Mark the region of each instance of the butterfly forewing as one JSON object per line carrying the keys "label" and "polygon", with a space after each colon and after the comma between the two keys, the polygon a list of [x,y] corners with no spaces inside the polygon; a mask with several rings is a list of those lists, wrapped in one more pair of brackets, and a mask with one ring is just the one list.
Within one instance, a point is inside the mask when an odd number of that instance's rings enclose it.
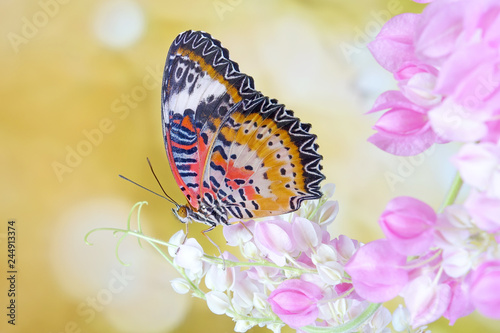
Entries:
{"label": "butterfly forewing", "polygon": [[219,42],[213,39],[207,33],[187,31],[177,37],[170,48],[167,58],[163,80],[162,103],[162,120],[165,145],[172,171],[177,182],[192,207],[198,208],[199,200],[203,196],[202,179],[205,165],[218,129],[227,113],[233,106],[244,98],[248,98],[257,93],[253,86],[253,79],[239,72],[237,64],[229,60],[227,50],[221,47]]}
{"label": "butterfly forewing", "polygon": [[207,33],[188,31],[177,36],[169,51],[164,76],[162,98],[162,113],[165,144],[172,171],[177,182],[193,209],[197,211],[203,201],[212,207],[206,214],[218,214],[210,225],[228,222],[225,214],[240,218],[249,218],[283,214],[298,209],[302,201],[321,197],[320,183],[324,178],[319,164],[322,157],[317,153],[316,136],[309,132],[310,124],[304,124],[282,105],[255,90],[252,78],[240,72],[237,64],[230,60],[228,51]]}

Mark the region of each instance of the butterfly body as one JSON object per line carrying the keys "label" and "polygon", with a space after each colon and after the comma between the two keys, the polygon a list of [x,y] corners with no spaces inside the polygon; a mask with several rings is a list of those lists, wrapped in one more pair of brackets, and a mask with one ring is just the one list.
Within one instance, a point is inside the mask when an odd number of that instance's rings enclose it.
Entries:
{"label": "butterfly body", "polygon": [[162,121],[166,151],[174,177],[189,204],[175,208],[173,213],[184,223],[191,221],[205,223],[212,228],[221,224],[227,224],[230,216],[243,219],[277,215],[298,209],[302,201],[321,197],[319,183],[324,179],[319,162],[323,158],[317,152],[316,135],[309,133],[310,125],[303,123],[281,104],[255,90],[252,77],[240,72],[237,64],[229,59],[228,51],[207,33],[187,31],[177,37],[170,48],[164,72],[162,96]]}

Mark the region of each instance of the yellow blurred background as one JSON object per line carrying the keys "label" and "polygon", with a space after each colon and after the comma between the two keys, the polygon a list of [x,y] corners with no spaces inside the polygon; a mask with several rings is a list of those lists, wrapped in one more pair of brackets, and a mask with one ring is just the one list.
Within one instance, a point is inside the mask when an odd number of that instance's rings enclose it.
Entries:
{"label": "yellow blurred background", "polygon": [[[438,208],[453,177],[453,170],[446,159],[457,149],[452,146],[438,147],[415,158],[399,158],[386,154],[365,142],[378,115],[363,116],[378,94],[393,87],[392,77],[377,65],[365,47],[388,18],[403,12],[420,12],[423,7],[408,0],[209,0],[162,1],[144,0],[2,0],[0,4],[1,29],[0,90],[2,107],[0,127],[1,152],[0,287],[0,332],[88,333],[97,332],[232,332],[234,324],[229,317],[212,315],[203,301],[173,292],[169,281],[177,277],[176,272],[148,246],[139,247],[135,239],[127,239],[119,250],[120,258],[131,265],[123,267],[115,257],[116,238],[109,231],[91,235],[92,247],[84,243],[84,234],[96,227],[124,227],[131,207],[137,201],[148,200],[141,216],[146,235],[166,240],[183,226],[171,213],[169,203],[119,178],[117,174],[123,174],[154,190],[159,190],[145,160],[150,158],[163,185],[177,201],[184,201],[172,177],[164,149],[160,117],[160,84],[165,58],[170,44],[178,33],[190,29],[207,31],[222,42],[242,71],[254,77],[257,89],[283,103],[305,122],[311,123],[318,137],[327,181],[337,184],[335,198],[340,204],[340,213],[331,231],[333,235],[344,234],[364,242],[381,237],[377,219],[389,200],[398,195],[412,195]],[[7,325],[7,221],[16,220],[17,317],[15,326]],[[445,319],[430,326],[433,332],[496,332],[499,324],[475,314],[449,327]],[[221,229],[210,234],[217,243],[222,243]],[[192,225],[190,233],[195,236],[205,227]],[[218,251],[198,237],[208,253]],[[267,332],[266,328],[254,328],[250,332]]]}

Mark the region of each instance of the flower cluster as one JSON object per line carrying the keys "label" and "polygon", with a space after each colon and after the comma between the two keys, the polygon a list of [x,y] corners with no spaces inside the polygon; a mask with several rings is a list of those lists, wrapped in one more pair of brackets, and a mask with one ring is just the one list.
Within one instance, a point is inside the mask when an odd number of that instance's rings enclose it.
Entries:
{"label": "flower cluster", "polygon": [[[393,74],[400,89],[381,94],[370,112],[386,110],[374,127],[377,132],[368,140],[383,150],[394,155],[414,155],[424,151],[434,144],[455,141],[465,143],[451,160],[459,172],[442,210],[437,213],[425,203],[410,197],[400,197],[390,201],[378,222],[387,238],[372,242],[361,248],[346,266],[356,291],[361,297],[374,302],[386,301],[398,295],[403,296],[406,306],[394,314],[394,320],[414,328],[430,323],[442,316],[449,319],[451,324],[476,309],[485,316],[500,320],[500,295],[496,291],[500,286],[500,113],[500,4],[493,0],[434,0],[419,14],[401,14],[389,20],[369,47],[378,63]],[[454,202],[463,182],[470,188],[467,198],[460,204]]]}
{"label": "flower cluster", "polygon": [[[323,189],[327,193],[321,200],[305,202],[299,211],[279,218],[269,218],[259,221],[237,222],[222,229],[228,245],[238,247],[244,260],[240,261],[227,251],[222,254],[224,261],[204,255],[203,249],[194,238],[185,239],[182,231],[175,234],[170,241],[170,254],[173,258],[173,264],[182,271],[184,277],[172,281],[173,288],[180,293],[192,292],[196,296],[206,299],[208,307],[216,314],[226,314],[236,321],[235,331],[243,332],[256,325],[265,326],[277,333],[284,324],[306,332],[312,328],[316,333],[320,328],[345,327],[346,332],[354,328],[369,332],[388,332],[387,326],[391,319],[389,311],[363,299],[357,294],[344,271],[344,265],[360,247],[359,243],[344,236],[332,239],[326,229],[338,213],[337,201],[327,201],[328,196],[333,194],[333,187],[328,185]],[[206,288],[203,292],[200,285],[203,280]]]}
{"label": "flower cluster", "polygon": [[494,0],[437,0],[429,4],[421,14],[406,13],[397,16],[388,21],[374,41],[369,44],[369,48],[378,63],[393,74],[398,83],[399,90],[386,92],[379,97],[370,112],[388,110],[380,117],[374,128],[378,131],[369,140],[378,147],[392,154],[408,156],[423,152],[435,143],[454,141],[473,143],[479,141],[496,145],[500,135],[500,4]]}
{"label": "flower cluster", "polygon": [[498,244],[493,236],[477,227],[462,205],[450,205],[440,214],[436,214],[432,208],[423,202],[410,197],[399,197],[390,201],[380,218],[379,223],[386,237],[369,243],[359,249],[347,264],[345,268],[351,277],[356,292],[363,298],[372,302],[385,302],[399,295],[403,297],[408,311],[399,314],[405,316],[404,320],[409,326],[416,328],[430,323],[443,316],[449,320],[451,326],[458,318],[468,315],[475,309],[492,318],[500,319],[500,296],[496,291],[500,286],[500,254]]}

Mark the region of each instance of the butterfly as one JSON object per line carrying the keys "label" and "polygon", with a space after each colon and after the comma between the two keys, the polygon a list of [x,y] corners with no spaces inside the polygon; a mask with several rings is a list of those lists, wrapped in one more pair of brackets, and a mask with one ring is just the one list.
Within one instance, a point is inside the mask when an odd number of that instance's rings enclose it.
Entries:
{"label": "butterfly", "polygon": [[172,211],[183,224],[192,221],[206,224],[210,226],[204,233],[220,225],[229,225],[229,217],[247,219],[278,215],[298,210],[303,200],[317,199],[321,197],[320,182],[325,178],[321,171],[321,155],[317,153],[316,135],[309,133],[311,125],[303,123],[281,104],[256,90],[252,77],[240,72],[237,63],[229,59],[229,51],[208,33],[199,31],[186,31],[177,36],[170,47],[166,61],[162,85],[161,109],[163,134],[167,156],[175,179],[187,201],[187,205],[179,205]]}

